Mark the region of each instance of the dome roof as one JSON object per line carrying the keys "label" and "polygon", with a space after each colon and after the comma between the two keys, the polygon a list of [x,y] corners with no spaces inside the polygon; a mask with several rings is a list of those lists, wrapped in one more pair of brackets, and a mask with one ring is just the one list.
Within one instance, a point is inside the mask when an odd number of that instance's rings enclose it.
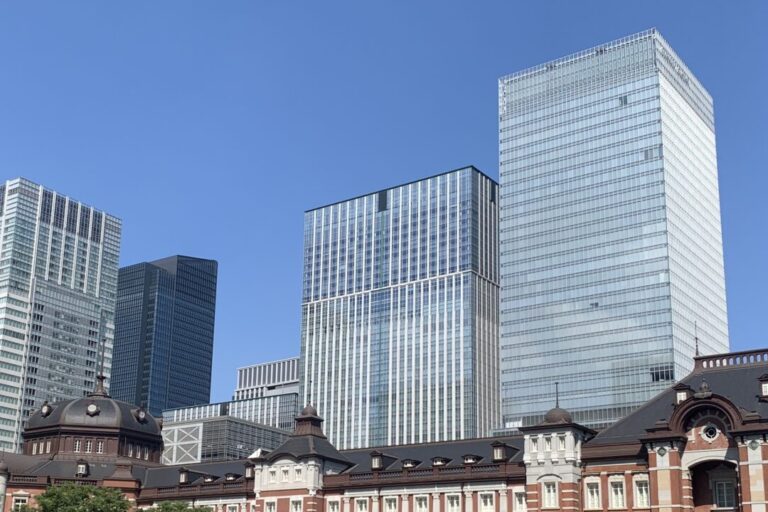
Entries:
{"label": "dome roof", "polygon": [[310,404],[311,405],[308,405],[301,411],[300,416],[318,416],[318,414],[316,408]]}
{"label": "dome roof", "polygon": [[42,407],[29,417],[25,432],[33,432],[38,429],[77,427],[84,427],[97,430],[101,428],[111,430],[116,429],[133,431],[139,433],[162,437],[160,423],[152,416],[142,408],[128,403],[113,399],[104,392],[97,391],[81,398],[63,401],[52,404],[44,403]]}
{"label": "dome roof", "polygon": [[568,424],[573,422],[571,414],[566,410],[559,407],[555,407],[547,412],[544,419],[544,424]]}

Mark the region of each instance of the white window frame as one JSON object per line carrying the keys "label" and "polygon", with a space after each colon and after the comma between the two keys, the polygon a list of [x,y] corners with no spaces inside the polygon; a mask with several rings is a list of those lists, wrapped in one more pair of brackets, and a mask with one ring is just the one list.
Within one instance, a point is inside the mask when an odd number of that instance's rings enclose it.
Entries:
{"label": "white window frame", "polygon": [[[425,495],[417,495],[413,497],[414,512],[428,512],[429,508],[429,496]],[[423,509],[419,505],[420,500],[424,504]],[[358,511],[361,512],[363,511]]]}
{"label": "white window frame", "polygon": [[558,435],[558,450],[561,451],[565,451],[566,449],[566,436],[564,435]]}
{"label": "white window frame", "polygon": [[[527,512],[527,494],[525,490],[513,490],[513,512]],[[522,497],[522,500],[518,499]]]}
{"label": "white window frame", "polygon": [[768,396],[768,382],[762,382],[761,385],[761,392],[762,396]]}
{"label": "white window frame", "polygon": [[239,506],[236,504],[228,504],[227,506],[226,504],[227,510],[227,512],[238,512],[239,510]]}
{"label": "white window frame", "polygon": [[46,453],[51,453],[52,442],[51,440],[47,440],[46,443]]}
{"label": "white window frame", "polygon": [[[446,512],[461,512],[461,495],[455,493],[451,494],[445,494],[445,502]],[[452,508],[449,503],[449,498],[456,498],[457,504],[455,508]]]}
{"label": "white window frame", "polygon": [[545,436],[544,439],[544,448],[545,452],[551,452],[552,450],[552,436]]}
{"label": "white window frame", "polygon": [[268,477],[269,483],[276,483],[277,481],[277,473],[276,469],[270,469],[268,472]]}
{"label": "white window frame", "polygon": [[537,453],[538,451],[538,437],[532,437],[530,438],[531,444],[531,453]]}
{"label": "white window frame", "polygon": [[265,500],[264,504],[265,504],[264,508],[265,512],[276,512],[277,508],[277,503],[275,499],[270,499],[272,500]]}
{"label": "white window frame", "polygon": [[[585,499],[584,508],[586,510],[602,510],[602,504],[601,487],[599,478],[593,479],[585,480],[585,484],[584,495]],[[592,489],[596,489],[596,495],[591,492]]]}
{"label": "white window frame", "polygon": [[103,454],[105,445],[103,440],[100,440],[96,442],[96,453],[101,454]]}
{"label": "white window frame", "polygon": [[93,445],[93,441],[89,439],[85,441],[85,453],[92,453]]}
{"label": "white window frame", "polygon": [[[558,483],[555,481],[546,481],[541,484],[542,494],[542,508],[551,509],[559,509],[559,504]],[[547,490],[554,487],[554,492],[550,494]]]}
{"label": "white window frame", "polygon": [[13,496],[12,507],[11,511],[12,510],[14,511],[18,510],[23,506],[28,505],[29,501],[29,497],[27,496]]}
{"label": "white window frame", "polygon": [[289,482],[290,480],[290,469],[286,467],[282,467],[284,468],[281,468],[281,482]]}
{"label": "white window frame", "polygon": [[683,402],[688,399],[687,398],[687,392],[683,391],[678,391],[676,394],[676,401],[678,404]]}
{"label": "white window frame", "polygon": [[303,474],[302,467],[298,466],[294,468],[294,472],[295,480],[298,481],[302,481],[303,479]]}
{"label": "white window frame", "polygon": [[359,498],[355,499],[355,504],[354,511],[357,512],[368,512],[369,509],[368,498]]}
{"label": "white window frame", "polygon": [[[634,484],[633,490],[634,508],[650,508],[650,483],[648,477],[636,477],[633,482]],[[641,502],[639,498],[641,493],[639,491],[639,484],[645,484],[645,502]]]}
{"label": "white window frame", "polygon": [[[328,508],[328,512],[341,512],[341,505],[339,500],[337,499],[327,500]],[[334,508],[335,505],[335,510]]]}
{"label": "white window frame", "polygon": [[81,440],[79,439],[75,439],[73,445],[73,450],[75,453],[79,453],[81,452],[82,444]]}
{"label": "white window frame", "polygon": [[[303,510],[303,499],[299,498],[292,498],[294,499],[290,499],[289,508],[289,512],[302,512]],[[298,507],[295,507],[295,504],[298,504]]]}
{"label": "white window frame", "polygon": [[[731,479],[718,479],[712,481],[712,486],[713,498],[715,509],[722,508],[735,508],[736,504],[736,482]],[[730,504],[721,505],[718,503],[719,491],[720,484],[729,486],[731,491],[731,495],[733,498],[733,502]]]}
{"label": "white window frame", "polygon": [[[480,492],[478,495],[478,512],[495,512],[495,492]],[[490,498],[490,505],[484,504],[484,498]]]}
{"label": "white window frame", "polygon": [[31,442],[32,446],[31,455],[37,455],[37,451],[38,443],[36,442]]}
{"label": "white window frame", "polygon": [[[609,501],[609,509],[616,510],[622,510],[626,508],[626,486],[623,476],[618,478],[610,478],[608,483]],[[621,489],[620,493],[616,493],[616,489]]]}

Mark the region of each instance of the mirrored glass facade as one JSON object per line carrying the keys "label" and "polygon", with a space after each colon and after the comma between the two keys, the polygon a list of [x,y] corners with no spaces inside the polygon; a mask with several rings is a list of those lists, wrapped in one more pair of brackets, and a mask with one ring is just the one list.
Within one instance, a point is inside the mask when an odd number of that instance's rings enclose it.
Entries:
{"label": "mirrored glass facade", "polygon": [[658,33],[653,29],[499,79],[501,211],[501,346],[504,428],[535,425],[555,403],[555,381],[559,382],[561,404],[573,413],[576,422],[599,428],[624,416],[692,369],[697,334],[701,354],[729,351],[712,98]]}
{"label": "mirrored glass facade", "polygon": [[323,428],[331,441],[341,449],[470,438],[485,434],[499,421],[498,374],[498,225],[497,184],[475,168],[464,168],[412,183],[305,212],[301,366],[302,403],[312,403],[326,420]]}
{"label": "mirrored glass facade", "polygon": [[163,410],[209,402],[216,298],[217,261],[184,256],[175,256],[147,263],[141,263],[121,268],[119,272],[113,378],[111,392],[114,398],[131,403],[145,405],[151,414],[159,417]]}
{"label": "mirrored glass facade", "polygon": [[45,401],[51,402],[80,397],[94,389],[96,377],[102,364],[108,384],[112,366],[112,348],[114,336],[114,316],[121,228],[120,220],[101,211],[19,177],[0,184],[0,235],[2,239],[2,255],[0,259],[0,402],[0,450],[15,451],[20,440],[20,432],[30,412],[41,407]]}

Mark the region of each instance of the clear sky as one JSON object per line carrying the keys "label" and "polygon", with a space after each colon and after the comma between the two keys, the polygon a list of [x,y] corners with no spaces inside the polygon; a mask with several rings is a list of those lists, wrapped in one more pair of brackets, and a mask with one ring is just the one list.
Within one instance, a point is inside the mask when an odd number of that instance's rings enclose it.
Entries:
{"label": "clear sky", "polygon": [[768,199],[768,99],[768,1],[536,1],[522,2],[434,1],[355,2],[270,0],[89,2],[57,1],[0,1],[0,167],[2,179],[24,176],[123,218],[122,265],[181,253],[220,261],[212,400],[228,400],[234,387],[235,367],[299,354],[303,210],[470,164],[497,178],[497,77],[655,26],[713,95],[715,104],[731,344],[734,350],[768,346],[763,320],[768,313]]}

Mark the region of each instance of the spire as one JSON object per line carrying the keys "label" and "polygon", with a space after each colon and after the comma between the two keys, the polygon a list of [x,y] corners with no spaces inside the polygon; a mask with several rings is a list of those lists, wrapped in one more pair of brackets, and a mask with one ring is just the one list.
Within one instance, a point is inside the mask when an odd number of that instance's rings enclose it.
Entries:
{"label": "spire", "polygon": [[554,407],[559,408],[559,382],[555,382],[556,403]]}
{"label": "spire", "polygon": [[104,386],[104,382],[106,378],[103,374],[103,372],[99,372],[101,373],[96,377],[97,381],[94,391],[88,395],[92,397],[94,396],[109,397],[106,391]]}
{"label": "spire", "polygon": [[695,355],[696,357],[700,356],[699,349],[699,340],[697,330],[697,323],[698,322],[694,321],[695,341]]}

